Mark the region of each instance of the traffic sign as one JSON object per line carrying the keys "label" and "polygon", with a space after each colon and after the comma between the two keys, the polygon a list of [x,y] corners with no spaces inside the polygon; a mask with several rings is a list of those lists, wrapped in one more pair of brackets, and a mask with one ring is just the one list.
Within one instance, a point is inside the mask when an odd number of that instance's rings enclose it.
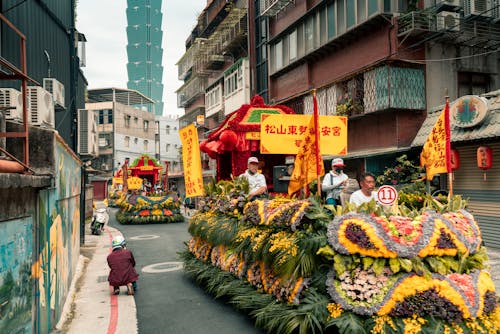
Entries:
{"label": "traffic sign", "polygon": [[383,205],[391,205],[397,200],[398,196],[397,190],[393,187],[388,185],[382,185],[378,190],[377,194],[378,202]]}

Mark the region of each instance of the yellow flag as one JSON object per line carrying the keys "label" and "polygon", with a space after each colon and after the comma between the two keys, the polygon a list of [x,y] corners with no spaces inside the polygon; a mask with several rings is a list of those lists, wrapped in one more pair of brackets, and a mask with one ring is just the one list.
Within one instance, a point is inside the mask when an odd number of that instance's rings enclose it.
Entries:
{"label": "yellow flag", "polygon": [[203,195],[204,192],[203,185],[202,171],[200,153],[197,130],[195,126],[192,124],[183,128],[179,132],[182,144],[182,150],[184,169],[184,174],[186,197],[191,197]]}
{"label": "yellow flag", "polygon": [[[292,194],[306,186],[318,177],[317,170],[318,161],[317,160],[317,152],[319,152],[319,148],[316,148],[315,137],[316,132],[315,127],[314,117],[311,117],[306,133],[298,152],[295,158],[294,169],[289,182],[288,193]],[[324,168],[322,160],[320,163],[320,176],[324,174]]]}
{"label": "yellow flag", "polygon": [[449,114],[449,105],[447,100],[445,107],[424,144],[420,157],[421,166],[425,166],[427,180],[431,180],[435,174],[444,173],[451,173],[450,135]]}

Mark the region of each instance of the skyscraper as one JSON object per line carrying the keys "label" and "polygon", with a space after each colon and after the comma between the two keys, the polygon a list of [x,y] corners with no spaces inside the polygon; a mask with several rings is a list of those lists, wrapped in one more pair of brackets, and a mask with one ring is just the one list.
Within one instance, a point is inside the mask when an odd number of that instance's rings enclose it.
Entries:
{"label": "skyscraper", "polygon": [[[163,73],[162,58],[163,50],[161,46],[162,40],[162,27],[161,29],[162,17],[161,6],[162,0],[127,0],[127,37],[128,41],[127,50],[128,61],[127,65],[128,79],[127,88],[138,91],[154,100],[154,111],[156,115],[163,115],[163,90],[162,77]],[[144,106],[150,111],[153,111],[151,105]]]}

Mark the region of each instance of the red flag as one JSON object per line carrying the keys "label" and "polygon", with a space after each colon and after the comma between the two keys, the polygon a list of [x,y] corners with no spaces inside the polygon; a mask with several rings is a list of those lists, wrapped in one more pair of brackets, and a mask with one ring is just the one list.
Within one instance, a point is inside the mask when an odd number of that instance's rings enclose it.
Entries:
{"label": "red flag", "polygon": [[426,170],[427,179],[431,181],[435,174],[444,173],[451,173],[451,160],[450,137],[449,108],[449,103],[446,101],[445,107],[424,144],[420,157],[421,166],[425,166]]}
{"label": "red flag", "polygon": [[289,182],[288,193],[292,194],[309,184],[320,176],[324,175],[324,167],[319,153],[320,153],[318,133],[318,112],[315,92],[313,95],[314,111],[315,115],[311,119],[309,123],[308,128],[302,141],[301,146],[295,158],[294,169]]}

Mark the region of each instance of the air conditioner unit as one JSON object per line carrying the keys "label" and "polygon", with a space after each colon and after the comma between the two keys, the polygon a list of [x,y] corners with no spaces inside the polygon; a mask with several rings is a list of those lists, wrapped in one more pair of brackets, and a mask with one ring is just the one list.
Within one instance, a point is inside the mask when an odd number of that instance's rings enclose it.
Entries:
{"label": "air conditioner unit", "polygon": [[22,93],[16,89],[10,88],[0,88],[0,107],[9,108],[5,110],[5,115],[6,119],[11,120],[23,120],[23,112]]}
{"label": "air conditioner unit", "polygon": [[43,88],[52,94],[54,101],[55,105],[57,105],[63,108],[65,108],[65,90],[64,85],[57,80],[53,78],[44,78],[43,81]]}
{"label": "air conditioner unit", "polygon": [[81,155],[88,155],[97,156],[99,151],[98,150],[98,141],[97,120],[97,116],[95,112],[91,110],[79,109],[78,112],[78,136],[77,153]]}
{"label": "air conditioner unit", "polygon": [[39,126],[46,126],[54,128],[55,124],[55,120],[53,100],[52,95],[47,91],[41,87],[37,86],[28,86],[27,91],[27,95],[29,110],[28,108],[29,116],[29,120],[32,125]]}
{"label": "air conditioner unit", "polygon": [[460,13],[442,11],[444,12],[437,13],[436,16],[437,21],[436,22],[438,31],[444,30],[453,31],[459,31],[460,29]]}
{"label": "air conditioner unit", "polygon": [[493,16],[493,13],[491,4],[491,0],[464,0],[464,16],[483,16],[488,17]]}

